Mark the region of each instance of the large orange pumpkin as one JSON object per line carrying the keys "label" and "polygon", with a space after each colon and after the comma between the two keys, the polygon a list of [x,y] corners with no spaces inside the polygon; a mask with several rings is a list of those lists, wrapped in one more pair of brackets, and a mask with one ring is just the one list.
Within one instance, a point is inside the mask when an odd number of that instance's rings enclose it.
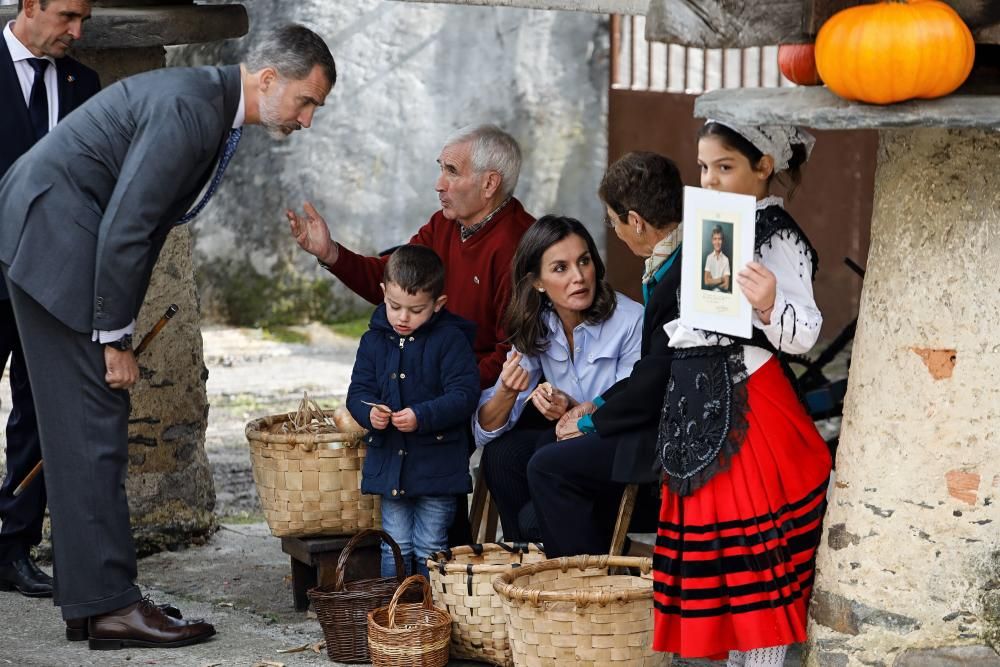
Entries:
{"label": "large orange pumpkin", "polygon": [[963,83],[971,71],[975,53],[975,45],[971,33],[955,10],[940,0],[890,0],[873,4],[851,7],[832,16],[820,29],[815,44],[817,68],[822,79],[833,92],[844,98],[878,104],[886,104],[914,98],[937,98],[951,93]]}

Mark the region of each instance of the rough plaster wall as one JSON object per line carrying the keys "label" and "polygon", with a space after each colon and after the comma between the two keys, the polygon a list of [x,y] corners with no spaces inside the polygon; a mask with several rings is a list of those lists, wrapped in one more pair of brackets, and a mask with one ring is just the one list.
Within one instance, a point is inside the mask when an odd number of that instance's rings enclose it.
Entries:
{"label": "rough plaster wall", "polygon": [[1000,315],[996,270],[1000,263],[1000,182],[991,166],[1000,156],[1000,135],[991,132],[920,129],[882,132],[871,245],[836,467],[836,481],[825,523],[811,610],[809,665],[998,665],[1000,660],[986,645],[1000,646],[1000,459],[997,455],[1000,436],[1000,347],[996,333]]}
{"label": "rough plaster wall", "polygon": [[[214,202],[194,226],[198,262],[204,264],[221,257],[248,259],[259,273],[273,273],[290,268],[309,277],[321,276],[314,262],[296,248],[287,231],[283,210],[311,199],[330,223],[335,239],[356,250],[371,252],[404,242],[439,207],[433,185],[439,171],[435,162],[447,134],[468,123],[496,122],[520,140],[526,158],[516,194],[535,216],[554,211],[581,218],[603,244],[602,212],[595,192],[606,163],[606,99],[608,80],[607,17],[587,13],[406,4],[381,0],[280,2],[245,1],[251,18],[251,35],[238,42],[172,49],[167,61],[172,65],[238,62],[259,32],[288,21],[299,21],[323,34],[337,60],[339,82],[312,127],[277,145],[259,129],[247,133]],[[347,291],[329,280],[338,296]]]}

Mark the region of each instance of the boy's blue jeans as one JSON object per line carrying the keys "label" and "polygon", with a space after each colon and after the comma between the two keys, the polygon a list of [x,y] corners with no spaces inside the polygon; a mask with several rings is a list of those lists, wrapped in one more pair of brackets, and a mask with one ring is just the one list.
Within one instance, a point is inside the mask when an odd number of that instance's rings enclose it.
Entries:
{"label": "boy's blue jeans", "polygon": [[[391,498],[383,495],[381,501],[382,527],[400,547],[406,569],[406,575],[417,573],[429,577],[426,561],[428,556],[447,547],[448,531],[454,517],[457,503],[455,495],[441,496],[426,496],[404,499]],[[384,542],[381,547],[381,577],[396,577],[395,563],[391,548]]]}

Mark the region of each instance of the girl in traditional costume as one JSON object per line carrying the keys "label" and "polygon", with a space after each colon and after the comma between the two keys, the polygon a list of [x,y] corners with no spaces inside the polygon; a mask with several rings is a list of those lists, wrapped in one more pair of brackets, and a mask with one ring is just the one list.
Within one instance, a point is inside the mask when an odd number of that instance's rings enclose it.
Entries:
{"label": "girl in traditional costume", "polygon": [[698,157],[703,188],[755,196],[757,204],[754,260],[738,271],[734,280],[753,307],[751,339],[735,339],[686,327],[677,319],[664,326],[674,353],[657,446],[665,474],[654,559],[655,649],[685,656],[727,660],[732,667],[782,666],[788,645],[806,639],[807,611],[831,465],[830,453],[798,397],[781,355],[807,353],[819,335],[822,317],[814,301],[812,283],[818,264],[817,253],[778,197],[769,195],[772,182],[781,179],[794,191],[814,140],[796,127],[741,127],[710,120],[699,132]]}

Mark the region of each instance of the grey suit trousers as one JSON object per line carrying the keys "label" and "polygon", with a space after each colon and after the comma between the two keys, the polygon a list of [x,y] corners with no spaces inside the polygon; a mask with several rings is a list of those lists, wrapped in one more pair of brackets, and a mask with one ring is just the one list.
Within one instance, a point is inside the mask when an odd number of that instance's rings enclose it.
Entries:
{"label": "grey suit trousers", "polygon": [[[55,574],[55,603],[61,607],[64,619],[88,617],[122,608],[142,599],[135,582],[137,570],[125,485],[127,471],[129,398],[127,391],[110,389],[105,380],[104,346],[91,340],[91,336],[68,328],[16,285],[7,281],[10,296],[34,393],[52,527]],[[0,265],[5,281],[8,267]]]}

